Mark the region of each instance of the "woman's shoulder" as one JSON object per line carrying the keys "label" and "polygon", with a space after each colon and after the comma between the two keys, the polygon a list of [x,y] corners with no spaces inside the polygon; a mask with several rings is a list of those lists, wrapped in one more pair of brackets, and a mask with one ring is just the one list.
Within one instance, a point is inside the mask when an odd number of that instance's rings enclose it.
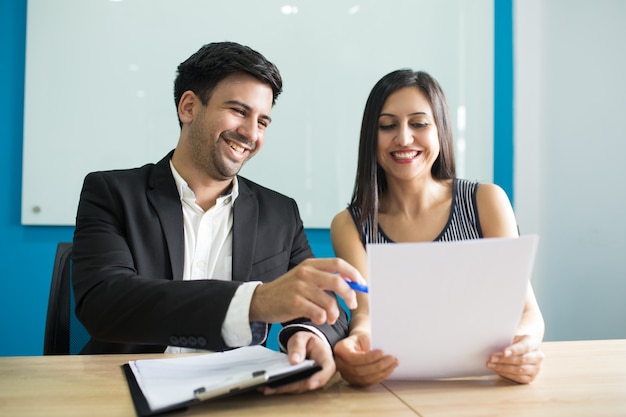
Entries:
{"label": "woman's shoulder", "polygon": [[477,202],[500,202],[505,198],[508,202],[508,197],[506,193],[503,188],[498,185],[494,183],[477,183],[476,190],[476,196]]}
{"label": "woman's shoulder", "polygon": [[481,221],[481,226],[485,237],[515,236],[517,233],[517,225],[512,207],[508,196],[502,187],[496,184],[490,183],[481,183],[476,192],[476,201],[477,207]]}
{"label": "woman's shoulder", "polygon": [[331,241],[336,251],[338,250],[343,252],[348,247],[352,247],[358,243],[360,246],[361,242],[360,234],[357,229],[353,216],[348,209],[345,209],[335,215],[331,223],[330,232]]}
{"label": "woman's shoulder", "polygon": [[467,192],[476,194],[476,199],[490,200],[494,198],[500,198],[507,195],[500,186],[494,183],[483,182],[460,178],[456,178],[454,181],[454,188],[457,193],[465,194]]}
{"label": "woman's shoulder", "polygon": [[331,229],[342,229],[352,224],[353,224],[352,216],[348,207],[338,213],[334,216],[331,222]]}
{"label": "woman's shoulder", "polygon": [[471,180],[462,178],[455,178],[453,181],[453,186],[458,189],[474,189],[478,188],[478,186],[482,184],[478,181]]}

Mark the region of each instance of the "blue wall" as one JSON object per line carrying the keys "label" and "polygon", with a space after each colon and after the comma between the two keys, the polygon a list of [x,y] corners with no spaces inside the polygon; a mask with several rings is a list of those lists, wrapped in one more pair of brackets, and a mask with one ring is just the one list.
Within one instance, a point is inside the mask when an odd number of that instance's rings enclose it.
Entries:
{"label": "blue wall", "polygon": [[[0,193],[1,197],[0,212],[0,248],[2,271],[0,279],[0,334],[2,338],[0,345],[0,355],[38,355],[42,353],[44,327],[52,265],[57,241],[71,240],[73,231],[72,227],[23,227],[20,222],[22,166],[22,148],[26,14],[26,0],[9,0],[0,3],[0,54],[3,64],[0,69],[0,146],[3,150],[0,154]],[[60,140],[54,137],[49,140]]]}
{"label": "blue wall", "polygon": [[494,182],[502,187],[508,195],[512,205],[514,206],[513,174],[514,170],[514,77],[513,22],[513,0],[494,0],[494,152]]}
{"label": "blue wall", "polygon": [[[57,241],[71,241],[74,227],[62,227],[22,226],[20,218],[21,204],[23,117],[26,19],[27,0],[5,0],[0,3],[0,54],[3,64],[0,68],[0,146],[4,151],[0,153],[0,195],[2,199],[0,206],[0,259],[3,269],[0,278],[0,356],[42,355],[44,328],[51,273]],[[494,181],[503,186],[512,199],[512,88],[512,0],[494,0],[496,24],[496,76],[495,95],[496,113],[494,129],[494,160],[503,162],[495,165]],[[315,255],[319,257],[333,256],[328,229],[308,229],[307,233]],[[50,140],[62,140],[62,138],[50,138]]]}

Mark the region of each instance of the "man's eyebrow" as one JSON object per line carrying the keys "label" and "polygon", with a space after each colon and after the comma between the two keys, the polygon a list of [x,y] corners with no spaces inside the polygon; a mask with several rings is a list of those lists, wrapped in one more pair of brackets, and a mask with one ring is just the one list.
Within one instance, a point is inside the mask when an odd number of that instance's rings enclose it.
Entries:
{"label": "man's eyebrow", "polygon": [[[245,103],[237,100],[230,100],[225,102],[225,104],[230,105],[236,105],[244,108],[245,110],[250,111],[252,110],[252,107]],[[265,114],[261,114],[259,117],[268,121],[270,124],[272,120],[270,116]]]}

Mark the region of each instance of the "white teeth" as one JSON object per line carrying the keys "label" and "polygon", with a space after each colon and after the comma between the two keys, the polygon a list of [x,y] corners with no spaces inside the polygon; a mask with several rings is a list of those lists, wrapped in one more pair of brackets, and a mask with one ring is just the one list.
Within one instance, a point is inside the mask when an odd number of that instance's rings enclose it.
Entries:
{"label": "white teeth", "polygon": [[419,154],[418,153],[417,151],[401,151],[397,152],[393,152],[392,154],[394,158],[399,159],[410,159],[415,157]]}

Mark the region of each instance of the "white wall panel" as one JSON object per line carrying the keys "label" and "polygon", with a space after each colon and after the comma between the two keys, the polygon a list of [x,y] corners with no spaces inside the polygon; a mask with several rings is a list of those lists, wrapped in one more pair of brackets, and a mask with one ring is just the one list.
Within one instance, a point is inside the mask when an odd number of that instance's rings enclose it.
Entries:
{"label": "white wall panel", "polygon": [[[287,10],[283,0],[245,0],[234,2],[179,0],[28,0],[22,218],[22,224],[73,225],[82,180],[89,171],[134,167],[157,161],[176,145],[179,131],[172,94],[176,66],[208,41],[235,40],[258,50],[279,67],[284,79],[284,92],[276,104],[264,148],[241,172],[244,176],[297,199],[306,228],[328,228],[333,215],[345,207],[351,195],[355,173],[358,135],[365,100],[373,84],[388,71],[403,67],[427,70],[441,82],[448,96],[458,138],[465,142],[465,152],[458,153],[461,176],[492,182],[493,132],[493,0],[395,0],[389,3],[373,0],[291,1]],[[467,127],[460,132],[456,123],[457,108],[466,107]]]}

